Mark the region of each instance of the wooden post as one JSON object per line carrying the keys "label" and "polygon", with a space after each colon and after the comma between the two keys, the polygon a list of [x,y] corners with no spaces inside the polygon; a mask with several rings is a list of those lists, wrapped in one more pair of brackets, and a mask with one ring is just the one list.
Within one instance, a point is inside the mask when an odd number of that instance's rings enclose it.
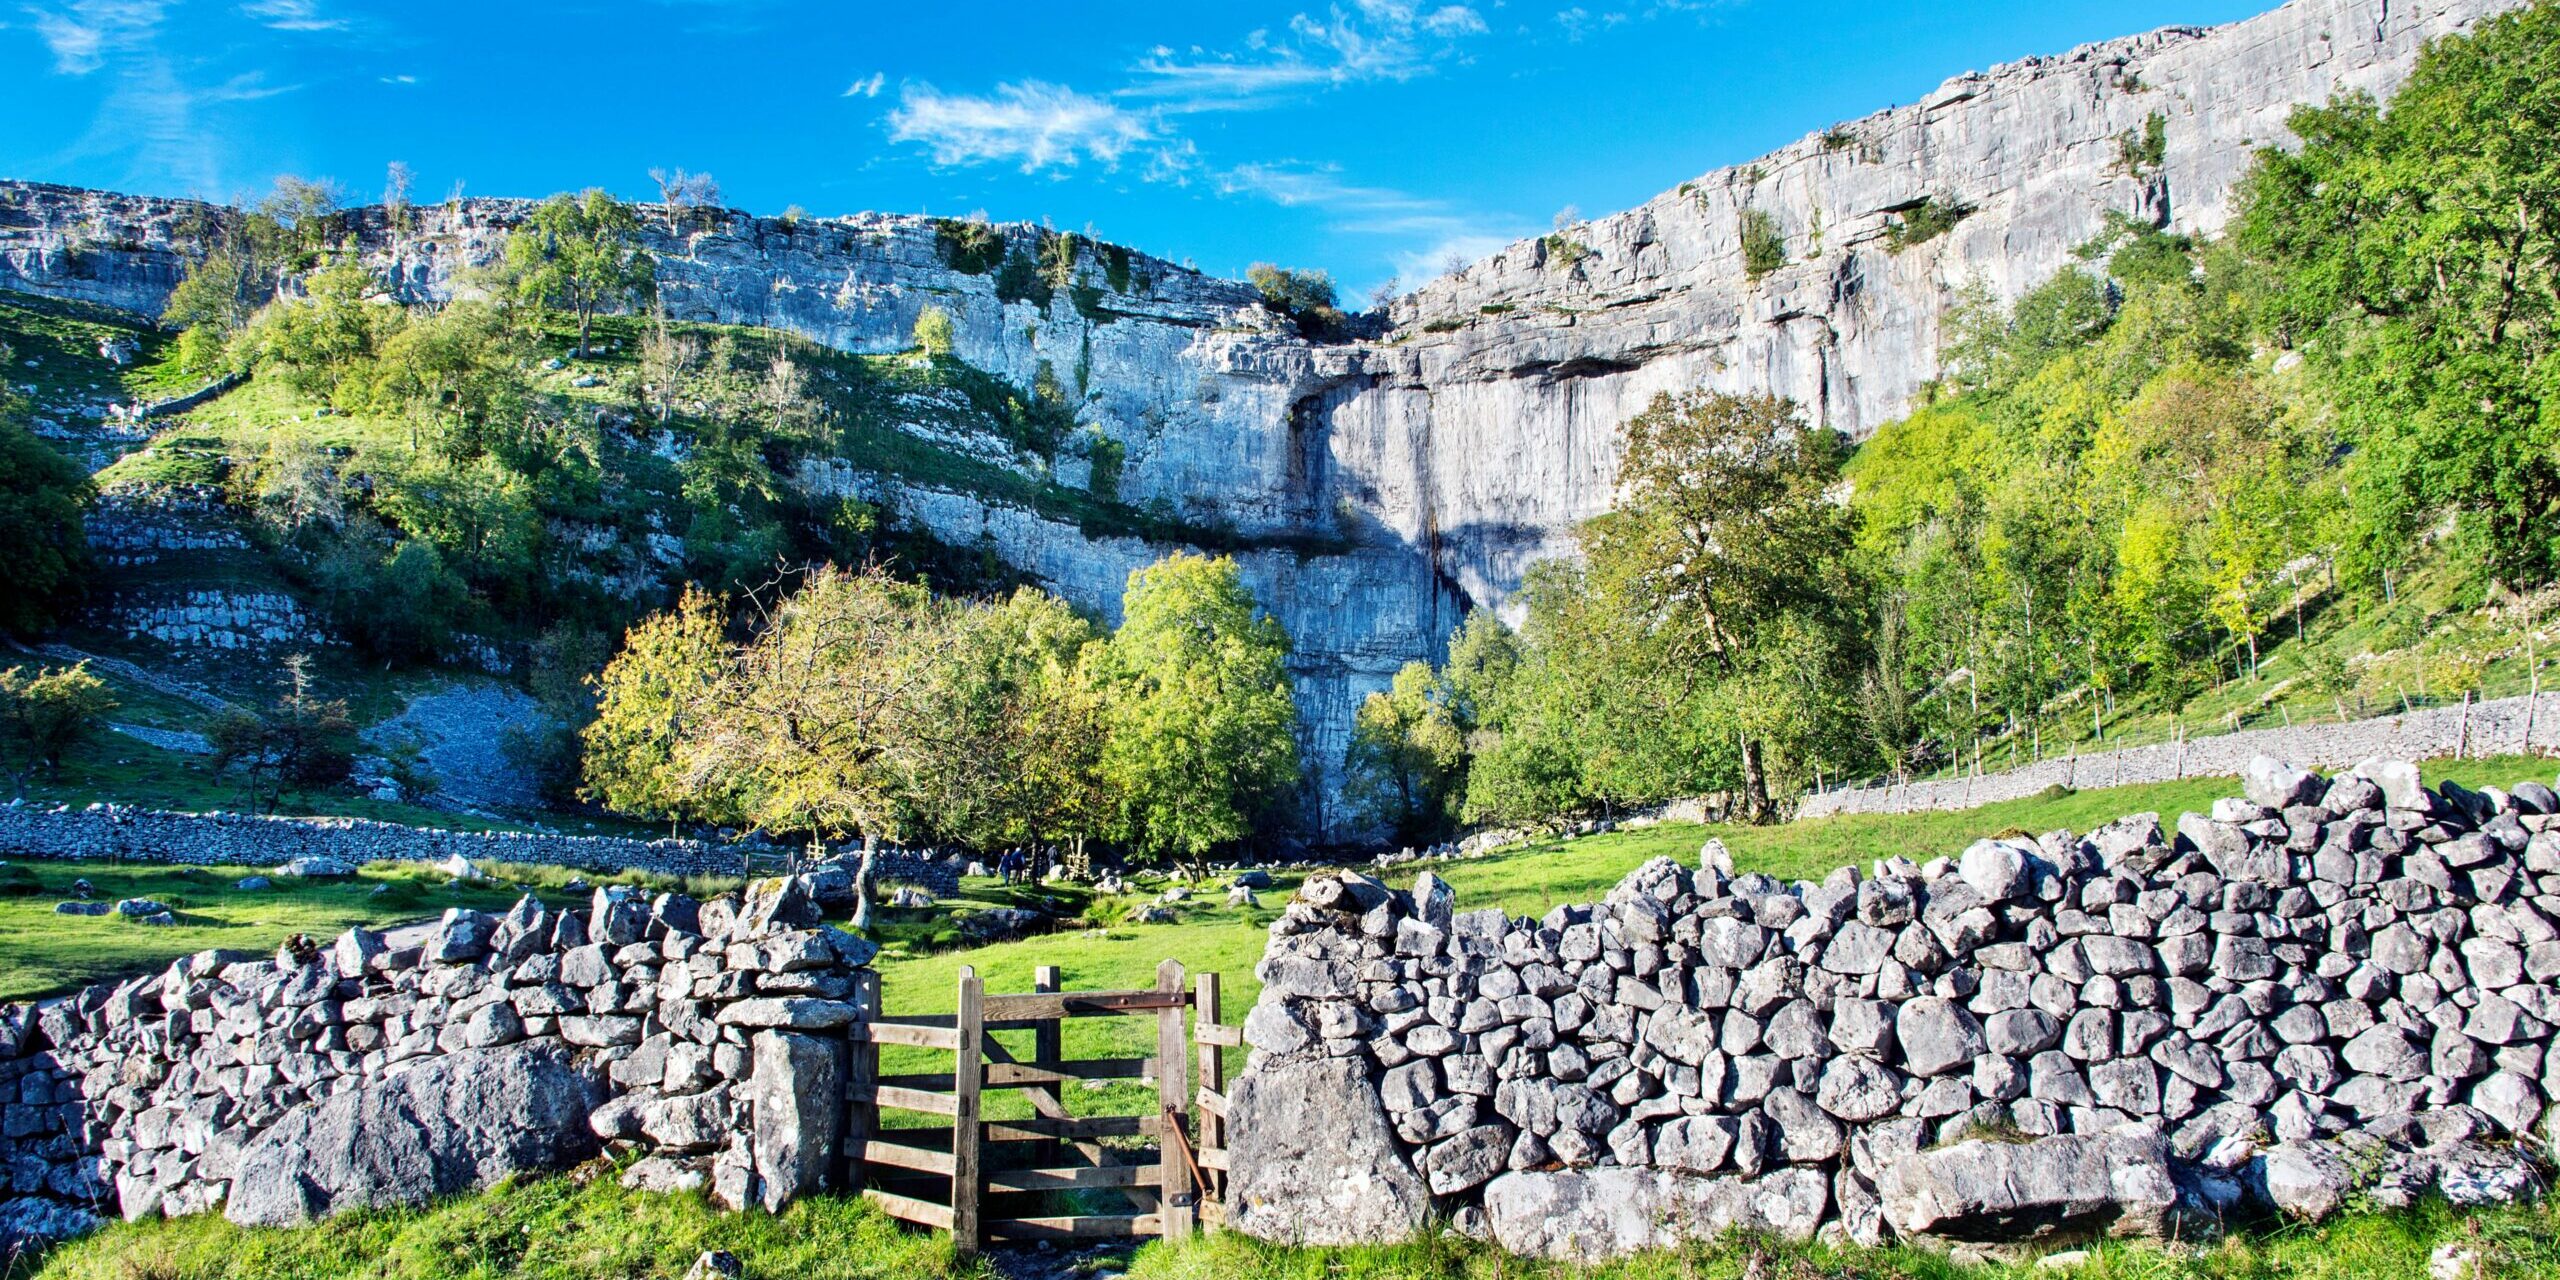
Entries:
{"label": "wooden post", "polygon": [[[1063,1061],[1062,1020],[1042,1020],[1034,1030],[1034,1065],[1045,1070],[1056,1070]],[[1035,993],[1054,994],[1062,990],[1061,970],[1053,964],[1035,967],[1033,984]],[[1054,1165],[1063,1145],[1054,1141],[1035,1144],[1036,1166],[1043,1167]],[[1059,1103],[1063,1114],[1063,1092],[1061,1084],[1051,1083],[1040,1087],[1038,1092]]]}
{"label": "wooden post", "polygon": [[982,1176],[981,1172],[980,1095],[983,1080],[982,1027],[983,984],[972,966],[959,969],[955,1026],[958,1040],[954,1076],[954,1113],[951,1186],[952,1235],[956,1251],[963,1257],[975,1255],[982,1240],[981,1221]]}
{"label": "wooden post", "polygon": [[[1157,1067],[1161,1122],[1167,1130],[1159,1136],[1160,1196],[1159,1213],[1164,1240],[1177,1243],[1189,1239],[1196,1199],[1183,1146],[1188,1137],[1179,1127],[1191,1108],[1184,1009],[1170,1006],[1158,1012]],[[1178,994],[1184,990],[1184,968],[1177,960],[1165,959],[1158,967],[1157,991]]]}
{"label": "wooden post", "polygon": [[[1196,1020],[1203,1027],[1222,1022],[1220,980],[1218,973],[1202,973],[1195,978]],[[1224,1097],[1226,1090],[1223,1048],[1204,1039],[1197,1045],[1200,1087]],[[1228,1145],[1224,1120],[1204,1107],[1199,1112],[1198,1146],[1202,1149],[1223,1149]],[[1214,1184],[1219,1177],[1216,1173],[1204,1169],[1203,1177]],[[1206,1197],[1213,1188],[1201,1187],[1199,1192]]]}
{"label": "wooden post", "polygon": [[878,1047],[867,1031],[882,1015],[881,979],[876,970],[864,968],[854,974],[854,1001],[860,1010],[859,1037],[851,1046],[847,1083],[847,1121],[843,1150],[846,1163],[843,1186],[850,1192],[859,1194],[862,1184],[862,1163],[867,1154],[867,1142],[879,1129],[876,1089],[878,1074]]}
{"label": "wooden post", "polygon": [[2467,690],[2463,696],[2462,707],[2458,724],[2456,758],[2461,759],[2467,758],[2468,731],[2471,703],[2471,694]]}

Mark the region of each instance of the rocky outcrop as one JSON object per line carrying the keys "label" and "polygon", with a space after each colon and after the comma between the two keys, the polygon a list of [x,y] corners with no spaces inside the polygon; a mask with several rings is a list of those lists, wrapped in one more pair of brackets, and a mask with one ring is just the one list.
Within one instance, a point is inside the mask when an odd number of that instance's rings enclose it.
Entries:
{"label": "rocky outcrop", "polygon": [[[1120,494],[1242,538],[1248,576],[1298,643],[1292,667],[1311,732],[1313,818],[1327,828],[1353,711],[1407,659],[1434,656],[1466,609],[1505,605],[1532,561],[1570,553],[1572,529],[1612,501],[1619,425],[1659,392],[1706,386],[1792,395],[1816,419],[1860,436],[1898,414],[1936,374],[1939,320],[1954,292],[1973,283],[2010,298],[2048,277],[2121,215],[2185,232],[2219,231],[2253,148],[2284,143],[2291,107],[2349,91],[2388,92],[2429,38],[2461,30],[2516,0],[2296,0],[2262,16],[2212,30],[2172,28],[1955,77],[1917,102],[1840,125],[1754,161],[1703,175],[1630,210],[1508,248],[1396,301],[1383,338],[1330,345],[1305,342],[1249,289],[1114,246],[1087,245],[1067,289],[1006,287],[998,259],[1037,253],[1046,233],[1024,224],[996,229],[992,255],[954,253],[947,225],[896,215],[772,219],[702,210],[680,225],[650,219],[664,302],[683,318],[778,326],[850,351],[901,351],[927,304],[954,315],[959,356],[1020,387],[1048,373],[1076,390],[1078,420],[1124,447]],[[0,287],[94,300],[155,315],[179,272],[192,223],[226,215],[206,206],[28,184],[0,184]],[[919,488],[893,504],[898,517],[955,546],[986,546],[1089,610],[1112,611],[1130,568],[1168,548],[1084,534],[983,494]],[[527,212],[525,201],[477,200],[415,209],[397,225],[378,209],[353,215],[369,260],[403,297],[445,297]],[[1787,263],[1755,275],[1740,248],[1746,214],[1784,237]],[[1921,209],[1965,211],[1946,233],[1916,244],[1896,232]]]}
{"label": "rocky outcrop", "polygon": [[240,1150],[224,1213],[232,1222],[253,1226],[289,1226],[352,1209],[391,1207],[484,1188],[510,1175],[563,1169],[594,1154],[599,1146],[587,1126],[588,1115],[606,1093],[599,1079],[557,1048],[513,1047],[464,1051],[428,1061],[414,1070],[334,1095],[316,1106],[298,1109]]}
{"label": "rocky outcrop", "polygon": [[[1798,1236],[1823,1228],[1866,1243],[1897,1235],[1973,1243],[2207,1231],[2251,1194],[2266,1208],[2316,1217],[2354,1193],[2403,1202],[2429,1190],[2472,1204],[2533,1193],[2547,1149],[2541,1119],[2560,1082],[2547,1041],[2560,1016],[2560,796],[2536,782],[2506,792],[2425,787],[2413,765],[2375,760],[2333,780],[2267,759],[2244,768],[2248,792],[2174,821],[2136,814],[2087,833],[1979,841],[1956,857],[1891,857],[1808,884],[1734,873],[1720,843],[1709,840],[1694,871],[1657,858],[1592,905],[1561,905],[1539,920],[1455,909],[1449,888],[1427,872],[1405,893],[1354,873],[1314,879],[1274,924],[1245,1038],[1255,1050],[1233,1093],[1238,1153],[1265,1128],[1293,1162],[1399,1188],[1421,1179],[1435,1212],[1526,1254],[1582,1259],[1743,1225]],[[1265,1181],[1237,1226],[1261,1234],[1397,1239],[1419,1208],[1352,1219],[1331,1199],[1339,1178]],[[1383,1108],[1393,1142],[1334,1137],[1373,1106]]]}

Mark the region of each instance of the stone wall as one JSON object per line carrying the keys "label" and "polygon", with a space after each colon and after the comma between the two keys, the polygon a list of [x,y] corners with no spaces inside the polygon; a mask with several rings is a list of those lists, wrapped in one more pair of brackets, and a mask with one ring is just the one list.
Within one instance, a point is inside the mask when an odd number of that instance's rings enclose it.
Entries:
{"label": "stone wall", "polygon": [[2434,707],[2397,715],[2340,723],[2295,725],[2248,730],[2120,750],[2050,758],[2030,766],[1983,775],[1826,791],[1806,797],[1796,809],[1798,818],[1961,809],[2032,796],[2052,786],[2080,789],[2172,781],[2187,778],[2237,776],[2249,760],[2262,754],[2316,768],[2345,768],[2365,759],[2417,759],[2547,751],[2560,742],[2560,699],[2519,696],[2471,704]]}
{"label": "stone wall", "polygon": [[744,896],[709,901],[607,888],[577,909],[550,909],[528,896],[502,918],[456,908],[413,946],[358,928],[326,945],[295,938],[270,958],[207,950],[152,974],[30,1008],[0,1007],[0,1230],[75,1231],[94,1214],[185,1215],[221,1206],[235,1222],[268,1225],[471,1189],[513,1172],[563,1167],[604,1151],[639,1151],[624,1179],[658,1189],[707,1185],[722,1204],[771,1208],[839,1180],[847,1130],[847,1055],[873,945],[821,924],[824,909],[851,904],[851,878],[834,872],[757,882]]}
{"label": "stone wall", "polygon": [[2254,1203],[2315,1217],[2359,1185],[2387,1203],[2435,1188],[2464,1203],[2518,1195],[2536,1183],[2544,1101],[2560,1089],[2560,1057],[2547,1052],[2560,1007],[2560,800],[2537,783],[2508,794],[2425,789],[2414,766],[2374,761],[2335,782],[2261,758],[2245,769],[2246,795],[2173,820],[2136,814],[2087,834],[1981,841],[1953,859],[1896,857],[1807,884],[1737,874],[1713,840],[1695,869],[1656,859],[1593,905],[1559,907],[1538,920],[1456,909],[1447,885],[1427,873],[1406,893],[1354,874],[1313,881],[1275,924],[1245,1035],[1254,1052],[1234,1092],[1233,1224],[1259,1235],[1318,1243],[1395,1238],[1438,1212],[1521,1253],[1592,1258],[1736,1227],[1874,1241],[1894,1235],[2000,1241],[2071,1234],[2196,1232]]}
{"label": "stone wall", "polygon": [[[100,804],[78,809],[14,803],[0,807],[0,857],[121,861],[178,865],[276,866],[312,857],[356,866],[375,861],[441,863],[453,858],[521,865],[559,866],[604,873],[628,870],[676,876],[741,874],[750,864],[770,869],[788,852],[762,843],[741,846],[680,839],[646,840],[533,832],[462,832],[351,818],[278,817],[230,813],[194,814]],[[963,865],[960,857],[883,849],[874,868],[877,881],[916,884],[942,896],[956,892]]]}

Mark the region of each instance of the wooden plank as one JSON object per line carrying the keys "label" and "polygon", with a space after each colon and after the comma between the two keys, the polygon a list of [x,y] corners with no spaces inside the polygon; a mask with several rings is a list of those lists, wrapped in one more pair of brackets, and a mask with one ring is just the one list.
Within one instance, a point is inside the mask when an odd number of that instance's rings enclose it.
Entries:
{"label": "wooden plank", "polygon": [[1160,1131],[1159,1118],[1151,1116],[1093,1116],[1062,1121],[1042,1118],[988,1122],[983,1126],[984,1140],[991,1142],[1021,1142],[1059,1139],[1084,1140],[1111,1137],[1155,1137]]}
{"label": "wooden plank", "polygon": [[1156,1182],[1156,1170],[1143,1166],[1103,1166],[990,1171],[986,1180],[989,1192],[1022,1193],[1151,1186]]}
{"label": "wooden plank", "polygon": [[[875,1043],[859,1038],[850,1044],[846,1087],[847,1107],[843,1153],[844,1166],[840,1172],[838,1186],[860,1187],[858,1173],[868,1142],[880,1127],[875,1089],[878,1076],[878,1051]],[[857,969],[853,982],[853,1000],[867,1020],[880,1011],[880,978],[876,969]]]}
{"label": "wooden plank", "polygon": [[973,967],[964,966],[959,969],[955,1026],[959,1046],[953,1102],[954,1127],[950,1230],[957,1250],[964,1257],[977,1253],[981,1240],[981,1124],[980,1097],[983,985]]}
{"label": "wooden plank", "polygon": [[1153,1064],[1152,1058],[1070,1060],[1051,1069],[1015,1063],[991,1062],[985,1066],[982,1084],[988,1088],[1054,1089],[1061,1083],[1087,1080],[1136,1079],[1147,1075]]}
{"label": "wooden plank", "polygon": [[949,1092],[955,1085],[955,1076],[950,1073],[909,1073],[884,1075],[878,1078],[877,1084],[889,1087]]}
{"label": "wooden plank", "polygon": [[986,996],[985,1013],[988,1018],[1000,1020],[1029,1020],[1140,1013],[1189,1007],[1190,997],[1186,991],[1142,991],[1006,994]]}
{"label": "wooden plank", "polygon": [[875,1090],[875,1101],[878,1107],[945,1116],[958,1116],[956,1095],[884,1085]]}
{"label": "wooden plank", "polygon": [[1013,1242],[1060,1241],[1099,1239],[1144,1238],[1163,1234],[1158,1215],[1093,1215],[1072,1217],[998,1219],[987,1222],[990,1240]]}
{"label": "wooden plank", "polygon": [[941,1205],[876,1189],[871,1187],[863,1192],[864,1198],[878,1204],[893,1217],[935,1229],[950,1231],[953,1219],[951,1209]]}
{"label": "wooden plank", "polygon": [[867,1039],[872,1045],[891,1044],[957,1052],[957,1032],[950,1027],[936,1027],[907,1022],[875,1021],[867,1026]]}
{"label": "wooden plank", "polygon": [[1182,997],[1180,1005],[1169,1001],[1159,1006],[1157,1051],[1159,1098],[1165,1129],[1159,1149],[1160,1223],[1164,1239],[1178,1245],[1192,1235],[1192,1209],[1197,1197],[1190,1173],[1190,1158],[1182,1120],[1192,1100],[1185,1057],[1187,1048],[1185,1011],[1190,1004],[1181,963],[1169,958],[1159,964],[1156,989],[1170,997]]}
{"label": "wooden plank", "polygon": [[[1227,1048],[1241,1047],[1243,1043],[1242,1027],[1219,1025],[1207,1021],[1208,1015],[1204,1009],[1201,1021],[1194,1027],[1194,1038],[1200,1045]],[[1204,979],[1214,975],[1203,975]]]}
{"label": "wooden plank", "polygon": [[[1044,1020],[1033,1031],[1033,1067],[1057,1070],[1063,1060],[1062,1024]],[[1063,1103],[1063,1088],[1056,1083],[1032,1091],[1029,1095],[1035,1110],[1044,1117],[1055,1119],[1069,1118]],[[1056,994],[1062,990],[1062,971],[1055,965],[1041,965],[1034,969],[1034,989],[1037,994]],[[1059,1156],[1059,1144],[1051,1143],[1038,1148],[1033,1158],[1040,1164],[1053,1164]],[[1088,1163],[1099,1165],[1105,1162],[1098,1157],[1098,1148],[1086,1152]]]}
{"label": "wooden plank", "polygon": [[[1195,1100],[1199,1109],[1197,1149],[1223,1149],[1227,1144],[1227,1123],[1229,1112],[1226,1098],[1225,1059],[1219,1038],[1210,1033],[1230,1030],[1222,1026],[1222,988],[1220,974],[1202,972],[1194,980],[1196,1018],[1194,1028],[1199,1077]],[[1226,1184],[1222,1170],[1204,1173],[1203,1181],[1209,1184],[1198,1188],[1197,1201],[1204,1206],[1223,1197]]]}
{"label": "wooden plank", "polygon": [[953,1158],[950,1152],[876,1140],[867,1145],[865,1163],[938,1175],[947,1177],[953,1172]]}
{"label": "wooden plank", "polygon": [[1194,1153],[1198,1162],[1204,1169],[1217,1171],[1223,1173],[1228,1171],[1230,1166],[1227,1151],[1222,1148],[1202,1148]]}

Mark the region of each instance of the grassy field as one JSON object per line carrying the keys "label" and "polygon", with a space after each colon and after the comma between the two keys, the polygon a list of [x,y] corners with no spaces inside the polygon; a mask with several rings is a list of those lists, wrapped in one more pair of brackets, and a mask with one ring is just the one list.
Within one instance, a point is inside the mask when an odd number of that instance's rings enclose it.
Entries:
{"label": "grassy field", "polygon": [[[954,1262],[944,1240],[901,1230],[859,1201],[819,1198],[779,1218],[714,1215],[694,1197],[644,1197],[574,1177],[546,1179],[412,1211],[352,1216],[302,1231],[245,1231],[212,1219],[116,1226],[54,1252],[24,1274],[52,1280],[213,1280],[217,1277],[618,1280],[680,1276],[701,1248],[737,1252],[751,1276],[940,1278],[988,1274]],[[1160,886],[1117,899],[974,880],[930,911],[890,915],[881,970],[892,1014],[948,1012],[962,965],[973,966],[991,991],[1029,991],[1035,966],[1057,964],[1070,991],[1150,987],[1163,959],[1223,976],[1227,1022],[1240,1022],[1260,990],[1254,976],[1270,922],[1297,883],[1288,875],[1250,907],[1227,907],[1222,888],[1204,887],[1166,924],[1119,923]],[[1707,834],[1726,840],[1741,867],[1800,879],[1898,852],[1924,861],[1987,834],[2089,827],[2129,812],[2158,808],[2167,820],[2237,790],[2229,779],[2050,795],[1959,813],[1846,817],[1757,829],[1666,826],[1532,845],[1434,869],[1454,883],[1462,910],[1488,906],[1534,915],[1559,902],[1594,900],[1637,864],[1660,855],[1691,862]],[[53,896],[0,900],[0,994],[70,985],[74,966],[105,972],[211,945],[269,948],[286,933],[425,915],[453,903],[502,906],[521,886],[450,889],[414,871],[371,871],[359,886],[246,895],[227,888],[239,871],[88,870],[103,893],[185,898],[199,923],[168,931],[49,915]],[[2008,1280],[2056,1274],[2030,1265],[1964,1266],[1916,1249],[1847,1250],[1726,1240],[1594,1269],[1534,1265],[1446,1237],[1387,1249],[1289,1250],[1221,1234],[1179,1249],[1155,1245],[1109,1264],[1137,1280]],[[2358,1215],[2320,1227],[2247,1232],[2206,1247],[2102,1246],[2069,1275],[2118,1280],[2420,1280],[2436,1247],[2451,1243],[2476,1251],[2480,1278],[2560,1276],[2560,1209],[2549,1205],[2467,1214],[2435,1205],[2404,1213]],[[970,949],[945,949],[957,912],[1023,904],[1036,894],[1082,914],[1094,927]],[[1072,1021],[1064,1041],[1069,1058],[1151,1054],[1154,1023],[1135,1017]],[[2429,765],[2427,777],[2481,785],[2550,777],[2549,761],[2500,758]],[[1121,1084],[1067,1093],[1077,1114],[1132,1113],[1152,1105],[1153,1089]],[[884,1048],[884,1072],[949,1070],[948,1055]],[[1018,1093],[990,1096],[990,1119],[1027,1113]],[[566,873],[510,870],[535,890],[555,890]],[[28,864],[53,888],[84,869]]]}

